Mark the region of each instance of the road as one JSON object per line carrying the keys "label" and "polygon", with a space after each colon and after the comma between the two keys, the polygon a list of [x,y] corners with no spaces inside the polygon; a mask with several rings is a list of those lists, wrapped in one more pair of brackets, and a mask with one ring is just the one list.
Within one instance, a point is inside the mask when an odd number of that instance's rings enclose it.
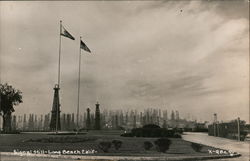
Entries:
{"label": "road", "polygon": [[[250,142],[248,141],[239,141],[228,139],[218,137],[208,136],[208,134],[204,133],[194,133],[188,132],[183,134],[186,134],[182,136],[183,139],[189,141],[199,143],[210,146],[227,150],[229,150],[240,153],[242,156],[237,158],[227,159],[225,160],[232,161],[249,161],[250,155]],[[226,159],[220,159],[220,161],[224,160]]]}

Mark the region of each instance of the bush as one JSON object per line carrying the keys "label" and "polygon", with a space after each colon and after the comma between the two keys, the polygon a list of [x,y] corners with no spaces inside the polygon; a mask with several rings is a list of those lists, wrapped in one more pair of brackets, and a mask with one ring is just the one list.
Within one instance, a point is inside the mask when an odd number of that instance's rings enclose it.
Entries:
{"label": "bush", "polygon": [[177,133],[174,133],[173,137],[176,138],[182,138],[181,134]]}
{"label": "bush", "polygon": [[140,137],[166,137],[177,138],[181,138],[182,129],[177,129],[177,128],[169,130],[164,128],[160,128],[159,126],[152,124],[147,125],[143,126],[143,128],[135,128],[131,130],[131,133],[126,133],[121,135],[121,136],[128,137],[135,137],[133,136]]}
{"label": "bush", "polygon": [[170,140],[167,138],[161,138],[159,139],[158,139],[154,142],[157,147],[157,150],[160,152],[166,152],[168,150],[170,145],[171,145],[171,140]]}
{"label": "bush", "polygon": [[248,133],[247,131],[240,131],[241,136],[240,134],[240,140],[243,141],[244,141]]}
{"label": "bush", "polygon": [[175,128],[173,129],[175,133],[183,134],[183,129],[179,128]]}
{"label": "bush", "polygon": [[111,142],[107,141],[103,141],[101,142],[100,142],[98,146],[102,151],[106,153],[107,151],[108,153],[108,151],[111,147],[112,143],[111,145]]}
{"label": "bush", "polygon": [[131,137],[135,136],[131,133],[123,133],[125,134],[121,134],[121,136],[126,137]]}
{"label": "bush", "polygon": [[144,149],[146,150],[150,150],[153,146],[153,144],[149,141],[145,141],[144,144]]}
{"label": "bush", "polygon": [[195,143],[191,143],[191,146],[194,151],[199,152],[200,152],[203,146],[201,144]]}
{"label": "bush", "polygon": [[135,128],[137,129],[132,129],[131,133],[132,133],[133,136],[140,137],[172,137],[174,136],[174,132],[173,130],[169,130],[161,128]]}
{"label": "bush", "polygon": [[118,140],[114,140],[113,139],[112,144],[114,144],[115,149],[118,150],[120,147],[121,149],[122,143],[122,141]]}

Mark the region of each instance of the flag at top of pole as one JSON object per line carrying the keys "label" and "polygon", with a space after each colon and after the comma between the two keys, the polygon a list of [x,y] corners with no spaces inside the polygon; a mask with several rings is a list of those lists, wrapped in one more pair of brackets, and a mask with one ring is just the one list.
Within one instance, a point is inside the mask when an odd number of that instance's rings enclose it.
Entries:
{"label": "flag at top of pole", "polygon": [[80,48],[90,53],[92,52],[90,50],[82,40],[80,40]]}
{"label": "flag at top of pole", "polygon": [[75,40],[75,39],[63,26],[62,24],[61,26],[61,30],[60,31],[62,32],[59,34],[70,39]]}

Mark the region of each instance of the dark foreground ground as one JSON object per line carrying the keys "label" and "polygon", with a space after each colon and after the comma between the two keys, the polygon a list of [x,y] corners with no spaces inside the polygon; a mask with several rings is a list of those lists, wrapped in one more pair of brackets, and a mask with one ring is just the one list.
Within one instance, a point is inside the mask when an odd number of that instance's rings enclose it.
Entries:
{"label": "dark foreground ground", "polygon": [[[203,146],[201,152],[195,152],[191,147],[191,142],[186,141],[178,138],[171,138],[172,143],[169,149],[166,153],[162,153],[157,151],[155,146],[149,150],[145,150],[143,145],[144,141],[150,141],[153,143],[156,138],[121,137],[119,131],[108,132],[106,131],[92,131],[85,135],[72,135],[68,136],[64,135],[58,135],[56,136],[44,134],[35,133],[15,134],[0,134],[0,151],[3,152],[1,156],[1,161],[8,160],[32,160],[32,157],[28,157],[25,153],[22,158],[15,156],[10,156],[2,155],[6,152],[23,151],[36,151],[42,153],[48,151],[51,153],[65,152],[76,151],[96,151],[96,154],[77,154],[83,158],[89,157],[89,159],[100,160],[101,156],[104,156],[105,160],[109,160],[107,157],[111,156],[110,160],[117,160],[121,160],[122,157],[129,157],[125,160],[132,157],[142,160],[144,159],[139,157],[151,157],[164,158],[165,161],[168,158],[176,158],[180,160],[184,158],[199,158],[205,156],[214,156],[216,157],[224,155],[213,154],[209,154],[208,151],[215,150],[219,150],[213,147],[207,146]],[[60,138],[71,137],[84,138],[85,141],[81,142],[75,142],[59,143],[37,142],[36,140],[43,138],[52,138],[54,137]],[[104,140],[107,141],[111,141],[115,139],[123,141],[123,143],[120,149],[116,150],[113,146],[110,148],[108,153],[104,153],[98,146],[99,142]],[[73,155],[69,155],[65,154],[60,156],[60,161],[72,159],[77,159],[77,157],[69,157]],[[43,161],[46,160],[59,160],[57,159],[45,158],[35,158],[35,160]],[[97,158],[93,157],[97,156]],[[60,155],[53,155],[58,156]]]}

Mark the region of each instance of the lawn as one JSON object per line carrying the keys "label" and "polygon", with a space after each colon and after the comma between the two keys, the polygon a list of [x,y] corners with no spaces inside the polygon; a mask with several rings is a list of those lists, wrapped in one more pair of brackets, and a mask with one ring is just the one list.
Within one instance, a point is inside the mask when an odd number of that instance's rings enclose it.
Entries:
{"label": "lawn", "polygon": [[[195,152],[191,147],[191,143],[183,140],[179,138],[169,138],[172,142],[168,151],[165,153],[158,152],[155,145],[149,150],[145,150],[143,145],[145,141],[149,141],[153,143],[157,138],[150,138],[128,137],[121,137],[119,131],[109,132],[111,131],[91,131],[85,135],[57,135],[35,134],[30,133],[28,134],[0,134],[0,152],[12,152],[15,150],[25,151],[34,150],[48,150],[53,151],[72,150],[70,151],[77,150],[81,151],[84,150],[94,150],[98,152],[95,154],[88,154],[91,155],[97,155],[136,156],[162,156],[160,155],[169,156],[183,155],[186,156],[195,156],[208,155],[208,150],[215,149],[214,147],[203,146],[201,152]],[[108,153],[104,153],[98,146],[100,141],[111,141],[116,139],[122,141],[122,145],[120,149],[116,150],[113,145],[110,149]],[[49,139],[58,140],[54,142],[48,142]],[[71,140],[71,138],[77,138],[77,142]],[[67,140],[63,143],[60,143],[60,140]],[[40,141],[45,140],[47,141]]]}

